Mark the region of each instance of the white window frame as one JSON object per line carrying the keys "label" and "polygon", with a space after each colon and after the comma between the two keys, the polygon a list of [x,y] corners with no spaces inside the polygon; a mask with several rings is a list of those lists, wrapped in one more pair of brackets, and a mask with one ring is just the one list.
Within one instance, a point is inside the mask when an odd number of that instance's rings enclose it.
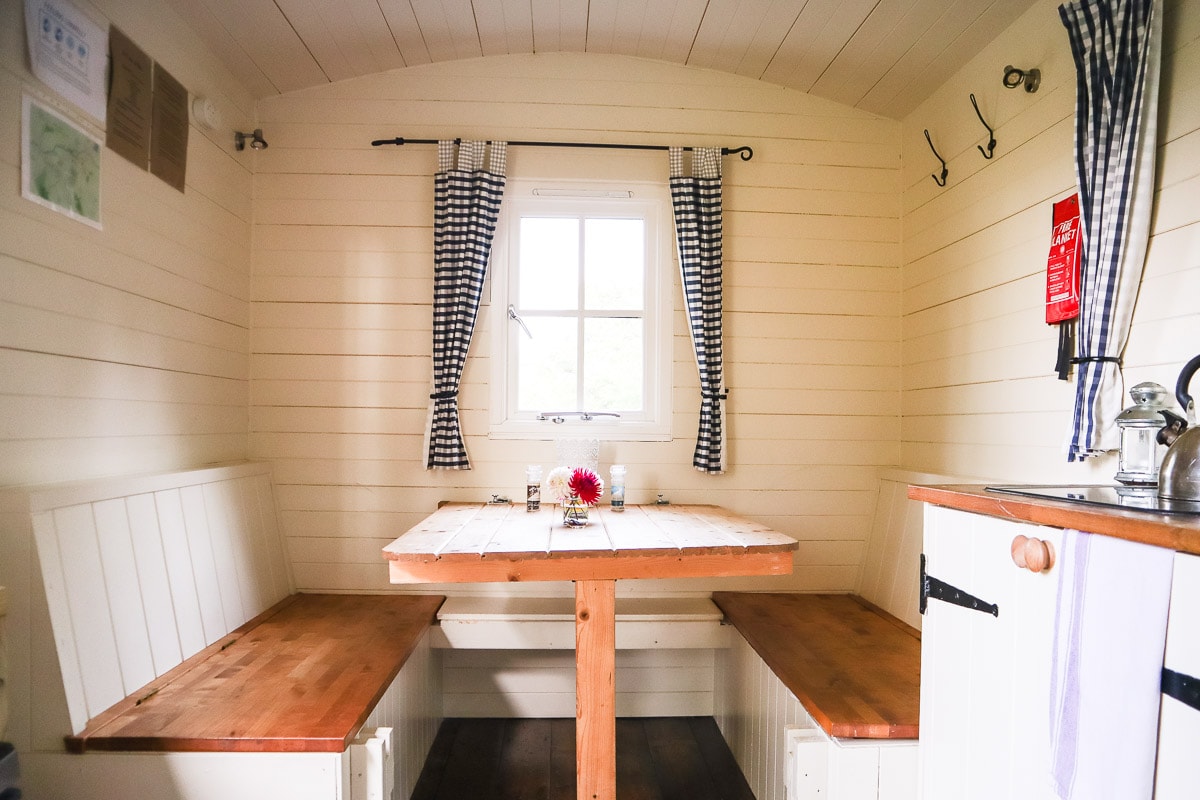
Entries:
{"label": "white window frame", "polygon": [[[615,441],[668,441],[672,439],[673,331],[673,274],[678,269],[669,189],[665,184],[631,181],[509,179],[506,186],[491,261],[491,333],[490,438],[542,440],[568,436],[586,436]],[[646,216],[646,240],[645,329],[647,342],[644,360],[645,419],[597,417],[585,421],[577,417],[563,417],[561,422],[536,419],[536,412],[516,412],[516,359],[517,337],[525,335],[521,327],[507,316],[515,281],[509,278],[517,265],[518,227],[521,214],[552,215],[556,212],[620,216],[635,213]],[[537,411],[595,411],[599,409],[544,408]]]}

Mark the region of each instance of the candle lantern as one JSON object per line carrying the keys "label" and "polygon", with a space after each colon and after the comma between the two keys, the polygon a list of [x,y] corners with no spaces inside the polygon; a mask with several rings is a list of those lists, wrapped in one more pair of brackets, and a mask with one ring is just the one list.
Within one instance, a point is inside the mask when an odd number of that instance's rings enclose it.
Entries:
{"label": "candle lantern", "polygon": [[1170,396],[1165,387],[1153,382],[1144,382],[1136,385],[1129,391],[1134,404],[1120,413],[1116,420],[1121,436],[1119,468],[1115,478],[1120,483],[1131,486],[1155,486],[1158,482],[1159,469],[1165,450],[1157,443],[1157,435],[1167,422],[1160,412],[1169,408]]}

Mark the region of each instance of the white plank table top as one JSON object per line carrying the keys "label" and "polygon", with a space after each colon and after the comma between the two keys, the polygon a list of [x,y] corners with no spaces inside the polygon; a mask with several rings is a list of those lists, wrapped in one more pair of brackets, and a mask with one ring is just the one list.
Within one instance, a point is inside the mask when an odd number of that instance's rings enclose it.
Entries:
{"label": "white plank table top", "polygon": [[520,504],[446,504],[383,549],[392,584],[572,580],[575,584],[577,707],[576,722],[577,800],[615,800],[615,582],[620,579],[770,575],[791,573],[796,540],[712,505],[628,506],[620,513],[601,506],[590,510],[589,525],[571,529],[562,524],[561,510],[549,505],[530,513]]}
{"label": "white plank table top", "polygon": [[619,513],[602,506],[591,509],[589,524],[581,528],[563,527],[560,509],[545,504],[538,512],[527,512],[523,505],[446,504],[383,549],[393,583],[579,580],[784,574],[792,571],[792,553],[799,546],[794,539],[713,505],[631,505]]}

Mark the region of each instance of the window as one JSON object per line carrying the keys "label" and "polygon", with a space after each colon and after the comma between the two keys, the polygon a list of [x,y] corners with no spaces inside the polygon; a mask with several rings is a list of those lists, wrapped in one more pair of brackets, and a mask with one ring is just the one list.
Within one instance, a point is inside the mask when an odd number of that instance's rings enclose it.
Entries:
{"label": "window", "polygon": [[539,438],[563,435],[588,435],[611,439],[662,440],[670,439],[670,351],[672,248],[669,197],[665,186],[590,182],[570,185],[556,182],[509,181],[494,248],[492,309],[494,328],[491,434],[498,437]]}

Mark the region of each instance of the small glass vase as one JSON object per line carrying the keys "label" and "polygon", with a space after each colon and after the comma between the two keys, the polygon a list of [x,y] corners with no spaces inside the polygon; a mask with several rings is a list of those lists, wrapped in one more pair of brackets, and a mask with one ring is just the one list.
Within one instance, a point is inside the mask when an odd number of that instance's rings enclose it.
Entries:
{"label": "small glass vase", "polygon": [[563,517],[563,524],[567,527],[582,527],[588,525],[589,507],[581,501],[577,495],[572,495],[565,500],[562,505]]}

